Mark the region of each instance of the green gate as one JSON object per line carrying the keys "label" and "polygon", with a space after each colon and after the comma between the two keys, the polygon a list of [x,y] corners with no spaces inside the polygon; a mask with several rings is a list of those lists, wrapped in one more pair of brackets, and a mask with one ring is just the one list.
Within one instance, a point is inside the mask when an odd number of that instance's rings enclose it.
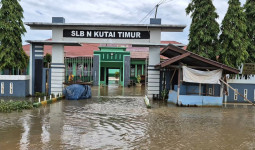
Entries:
{"label": "green gate", "polygon": [[94,55],[99,55],[99,85],[108,85],[109,68],[110,69],[119,69],[119,84],[123,86],[124,86],[124,78],[125,74],[124,73],[125,69],[124,64],[124,60],[125,56],[130,56],[130,52],[128,51],[126,51],[126,47],[98,47],[101,49],[98,51],[94,51]]}

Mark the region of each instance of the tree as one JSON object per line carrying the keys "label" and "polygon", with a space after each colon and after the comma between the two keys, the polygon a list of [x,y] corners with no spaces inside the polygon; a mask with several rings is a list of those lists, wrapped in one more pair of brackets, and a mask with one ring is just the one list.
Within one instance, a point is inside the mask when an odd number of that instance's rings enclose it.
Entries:
{"label": "tree", "polygon": [[188,50],[198,54],[201,56],[205,57],[216,60],[216,52],[218,49],[218,36],[220,29],[219,30],[219,25],[216,20],[218,18],[218,14],[215,12],[216,10],[212,2],[212,0],[192,0],[191,2],[186,9],[186,13],[189,14],[191,13],[192,22],[190,28],[189,39],[189,43],[187,49]]}
{"label": "tree", "polygon": [[46,52],[45,58],[44,56],[45,61],[47,64],[47,66],[45,67],[49,68],[49,64],[51,63],[52,58],[51,54],[47,53]]}
{"label": "tree", "polygon": [[229,6],[226,14],[222,22],[220,40],[221,49],[220,50],[220,56],[219,58],[221,62],[229,66],[234,67],[239,67],[248,57],[248,52],[246,51],[249,44],[247,33],[246,28],[247,30],[245,15],[242,7],[240,5],[242,4],[237,0],[229,0],[228,5],[229,3]]}
{"label": "tree", "polygon": [[248,48],[247,49],[248,54],[249,52],[249,57],[247,61],[248,62],[255,62],[255,0],[247,0],[245,5],[244,6],[246,18],[246,22],[248,38],[250,43],[249,44]]}
{"label": "tree", "polygon": [[2,0],[0,3],[2,6],[0,9],[0,43],[1,41],[0,50],[0,70],[7,69],[17,68],[22,69],[26,68],[28,63],[28,57],[25,53],[22,48],[22,39],[21,37],[26,31],[22,21],[23,15],[23,10],[21,6],[18,1],[19,0]]}

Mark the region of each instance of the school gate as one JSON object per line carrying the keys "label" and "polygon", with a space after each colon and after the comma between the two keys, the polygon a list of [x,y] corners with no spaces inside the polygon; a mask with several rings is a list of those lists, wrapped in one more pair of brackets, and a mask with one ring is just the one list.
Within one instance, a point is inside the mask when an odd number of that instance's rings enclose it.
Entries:
{"label": "school gate", "polygon": [[[155,94],[159,94],[160,86],[160,70],[153,67],[160,63],[160,47],[164,45],[160,44],[161,38],[161,32],[182,32],[186,25],[172,25],[166,24],[162,25],[160,19],[151,19],[149,24],[100,24],[78,23],[65,23],[65,19],[62,17],[52,17],[52,23],[38,22],[26,22],[25,24],[29,26],[33,30],[52,30],[52,41],[27,40],[31,44],[30,55],[30,93],[32,96],[36,92],[41,92],[41,88],[35,88],[41,86],[42,82],[42,78],[41,74],[43,69],[42,65],[43,57],[43,45],[52,45],[51,81],[51,93],[55,94],[62,93],[63,87],[63,83],[65,80],[64,48],[64,46],[81,46],[80,43],[102,43],[109,44],[113,43],[126,44],[131,44],[134,46],[149,47],[148,77],[147,95],[150,99]],[[98,85],[100,81],[100,55],[94,55],[93,62],[93,68],[92,72],[94,85]],[[130,69],[124,69],[123,75],[124,73],[123,85],[127,86],[130,79]],[[130,68],[130,56],[123,56],[123,68]]]}

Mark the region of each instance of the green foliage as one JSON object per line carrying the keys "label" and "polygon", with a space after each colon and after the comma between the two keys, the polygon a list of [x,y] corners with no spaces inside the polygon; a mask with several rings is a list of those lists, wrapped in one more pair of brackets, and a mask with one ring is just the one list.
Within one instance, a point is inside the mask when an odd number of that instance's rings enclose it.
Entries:
{"label": "green foliage", "polygon": [[137,77],[137,81],[140,85],[141,77],[139,74]]}
{"label": "green foliage", "polygon": [[239,67],[248,57],[248,52],[246,51],[249,44],[249,42],[246,29],[247,29],[246,24],[246,20],[244,12],[242,7],[240,5],[242,4],[237,0],[229,0],[228,5],[229,3],[229,6],[226,14],[222,22],[221,30],[222,32],[220,36],[220,45],[221,43],[220,55],[219,60],[223,63],[229,66],[234,67]]}
{"label": "green foliage", "polygon": [[26,68],[28,63],[28,57],[25,53],[22,48],[22,39],[21,37],[26,31],[22,20],[23,16],[23,10],[18,1],[19,0],[2,0],[0,3],[2,6],[0,9],[0,43],[1,41],[0,50],[0,70],[5,69],[19,68],[20,69]]}
{"label": "green foliage", "polygon": [[115,77],[116,79],[119,78],[119,74],[120,76],[119,72],[115,72]]}
{"label": "green foliage", "polygon": [[45,95],[45,93],[35,92],[35,97],[39,98],[40,97],[44,97]]}
{"label": "green foliage", "polygon": [[163,101],[166,99],[167,95],[169,92],[169,91],[165,89],[161,91],[161,96]]}
{"label": "green foliage", "polygon": [[246,23],[247,29],[248,39],[250,43],[247,49],[247,51],[249,54],[250,55],[247,61],[249,63],[254,63],[255,61],[255,1],[253,0],[247,0],[245,5],[244,6],[246,18]]}
{"label": "green foliage", "polygon": [[47,53],[45,56],[45,60],[47,63],[51,63],[52,58],[51,54]]}
{"label": "green foliage", "polygon": [[218,49],[218,36],[220,29],[219,30],[219,25],[216,20],[218,18],[218,14],[214,11],[216,10],[212,2],[212,0],[192,0],[191,2],[186,9],[186,14],[191,14],[192,22],[190,28],[189,39],[189,43],[187,49],[188,50],[195,53],[200,55],[201,56],[205,57],[216,60],[216,52]]}
{"label": "green foliage", "polygon": [[0,112],[7,112],[18,111],[22,111],[24,109],[32,109],[33,107],[33,106],[32,102],[28,101],[11,101],[13,100],[7,101],[1,100],[0,103]]}

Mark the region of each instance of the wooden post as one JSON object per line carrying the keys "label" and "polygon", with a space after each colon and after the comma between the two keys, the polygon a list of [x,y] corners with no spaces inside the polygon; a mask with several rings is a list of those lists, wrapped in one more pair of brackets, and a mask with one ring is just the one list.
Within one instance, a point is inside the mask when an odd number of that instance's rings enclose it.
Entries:
{"label": "wooden post", "polygon": [[178,83],[177,96],[177,104],[178,106],[180,92],[180,76],[181,68],[179,64],[178,77]]}
{"label": "wooden post", "polygon": [[166,69],[164,69],[163,74],[163,86],[162,90],[165,90],[166,88]]}
{"label": "wooden post", "polygon": [[215,94],[214,90],[215,92],[215,87],[213,83],[212,95],[215,96],[214,92]]}
{"label": "wooden post", "polygon": [[209,92],[208,84],[206,84],[205,87],[205,96],[209,96],[208,95],[210,96],[208,90]]}
{"label": "wooden post", "polygon": [[199,83],[199,97],[201,94],[201,83]]}
{"label": "wooden post", "polygon": [[172,90],[172,81],[174,76],[176,72],[176,70],[175,68],[171,78],[170,83],[170,90]]}
{"label": "wooden post", "polygon": [[[220,97],[223,97],[223,83],[221,83],[220,92]],[[221,79],[220,78],[220,80],[221,80]]]}

